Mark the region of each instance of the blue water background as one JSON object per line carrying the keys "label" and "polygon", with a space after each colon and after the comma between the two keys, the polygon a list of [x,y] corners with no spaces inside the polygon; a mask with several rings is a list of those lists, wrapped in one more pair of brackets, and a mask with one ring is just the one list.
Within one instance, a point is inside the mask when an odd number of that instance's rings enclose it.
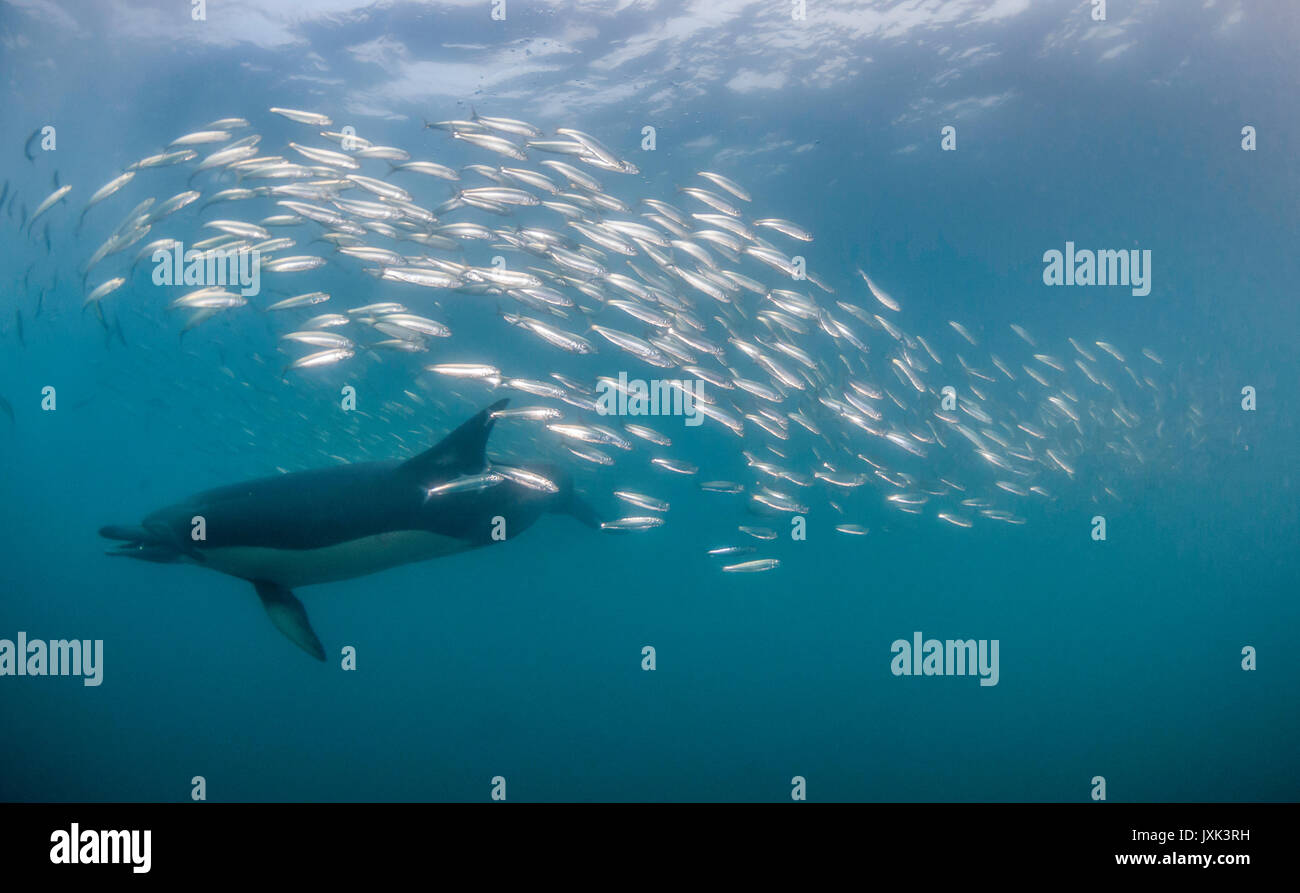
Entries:
{"label": "blue water background", "polygon": [[[1297,150],[1295,18],[1283,5],[1247,4],[1241,21],[1225,25],[1231,5],[1158,4],[1111,35],[1046,44],[1087,6],[1048,2],[991,22],[961,21],[854,38],[825,23],[853,63],[816,81],[817,44],[751,38],[782,33],[750,5],[684,44],[667,42],[613,70],[597,64],[607,53],[692,7],[674,4],[613,14],[512,4],[508,22],[492,24],[479,6],[431,11],[406,5],[299,21],[293,43],[197,40],[194,22],[160,23],[166,3],[131,18],[62,4],[74,27],[39,6],[0,4],[0,171],[30,210],[50,191],[53,172],[78,187],[70,204],[51,212],[52,253],[0,212],[0,393],[14,405],[15,424],[0,420],[0,635],[105,640],[105,684],[92,689],[74,679],[0,678],[0,800],[188,800],[190,778],[204,775],[213,801],[485,800],[498,774],[518,801],[788,800],[792,776],[805,776],[811,800],[1084,801],[1100,774],[1113,801],[1293,800],[1300,796],[1297,507]],[[664,528],[626,537],[603,536],[556,516],[503,546],[300,592],[332,660],[323,666],[302,656],[268,622],[249,585],[198,569],[108,559],[96,532],[203,488],[286,469],[409,453],[432,441],[492,397],[418,405],[397,425],[392,414],[345,420],[336,405],[340,385],[359,382],[363,409],[403,401],[410,368],[394,361],[282,382],[274,330],[250,309],[186,335],[142,276],[114,299],[128,347],[111,342],[81,305],[80,267],[126,211],[150,190],[134,184],[71,230],[86,196],[123,167],[219,116],[248,116],[271,152],[311,131],[265,113],[269,105],[321,110],[373,140],[456,165],[472,157],[419,120],[467,116],[471,101],[478,111],[589,131],[642,168],[639,177],[600,176],[616,195],[680,201],[673,188],[711,166],[747,185],[758,213],[793,219],[816,234],[809,266],[861,303],[860,264],[902,301],[907,331],[953,340],[946,320],[959,319],[996,351],[1026,354],[1007,326],[1016,321],[1061,353],[1067,336],[1154,349],[1207,416],[1209,437],[1128,472],[1124,501],[1098,509],[1085,498],[1036,513],[1024,527],[984,523],[966,531],[864,502],[865,538],[840,536],[824,507],[810,516],[807,543],[777,542],[778,572],[724,576],[704,550],[737,541],[740,505],[632,460],[595,479],[651,493],[673,503]],[[501,47],[591,29],[537,72],[511,77],[484,63],[486,89],[394,96],[370,116],[396,70],[348,51],[378,38],[403,43],[408,58],[477,64]],[[1041,254],[1071,239],[1081,246],[1151,248],[1155,262],[1153,292],[1043,287]],[[889,644],[918,630],[939,638],[998,638],[1001,682],[891,676]],[[444,361],[505,357],[542,378],[557,360],[466,296],[440,299],[453,335]],[[744,479],[737,441],[716,426],[692,431],[666,421],[676,456],[701,465],[701,477]],[[311,280],[359,305],[384,293],[355,268]],[[765,63],[793,73],[776,89],[728,89],[729,72]],[[988,47],[996,55],[945,80],[942,48]],[[58,151],[26,161],[21,142],[42,122],[58,124]],[[39,319],[22,276],[35,261],[31,282],[59,281]],[[357,647],[359,670],[342,673],[334,656],[345,643]],[[1088,519],[1104,510],[1110,539],[1091,542]],[[941,110],[952,101],[1006,96],[986,108]],[[940,152],[940,126],[958,127],[958,151]],[[39,411],[43,386],[58,387],[58,411]],[[1258,128],[1259,151],[1242,152],[1240,128]],[[639,151],[644,125],[657,127],[658,151]],[[1258,388],[1258,411],[1240,410],[1244,385]],[[642,646],[657,649],[657,671],[640,670]],[[419,181],[427,202],[441,201],[447,187]],[[1240,669],[1245,645],[1258,649],[1258,671]],[[568,116],[552,113],[559,94],[573,96]],[[1102,61],[1100,54],[1127,39],[1134,47]]]}

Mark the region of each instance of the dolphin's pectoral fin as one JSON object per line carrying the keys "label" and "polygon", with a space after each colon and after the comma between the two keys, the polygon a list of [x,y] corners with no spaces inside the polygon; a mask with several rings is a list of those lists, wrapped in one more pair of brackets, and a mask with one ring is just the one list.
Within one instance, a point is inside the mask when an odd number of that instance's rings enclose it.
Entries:
{"label": "dolphin's pectoral fin", "polygon": [[430,449],[406,461],[401,467],[400,471],[425,486],[428,481],[450,478],[460,474],[475,474],[487,468],[486,449],[487,441],[494,423],[493,413],[504,408],[508,403],[508,397],[492,404],[465,422]]}
{"label": "dolphin's pectoral fin", "polygon": [[268,581],[253,581],[254,586],[269,617],[278,630],[310,655],[321,661],[326,659],[324,648],[312,628],[304,607],[299,599],[286,587]]}

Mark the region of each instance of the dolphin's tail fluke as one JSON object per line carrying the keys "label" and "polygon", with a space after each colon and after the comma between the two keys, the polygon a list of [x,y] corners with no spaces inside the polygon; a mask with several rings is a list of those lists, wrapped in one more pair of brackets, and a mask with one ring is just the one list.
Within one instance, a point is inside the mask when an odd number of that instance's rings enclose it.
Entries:
{"label": "dolphin's tail fluke", "polygon": [[562,511],[575,517],[585,525],[593,529],[600,530],[603,519],[590,503],[574,488],[570,485]]}
{"label": "dolphin's tail fluke", "polygon": [[547,508],[550,512],[570,515],[589,527],[598,530],[605,519],[574,485],[571,475],[559,466],[549,463],[540,463],[533,468],[558,486],[558,492],[551,497]]}
{"label": "dolphin's tail fluke", "polygon": [[555,489],[545,494],[520,488],[521,492],[528,494],[531,499],[541,501],[544,512],[570,515],[588,527],[598,530],[605,519],[577,488],[569,471],[557,464],[550,462],[538,462],[528,464],[527,470],[536,473],[554,485]]}

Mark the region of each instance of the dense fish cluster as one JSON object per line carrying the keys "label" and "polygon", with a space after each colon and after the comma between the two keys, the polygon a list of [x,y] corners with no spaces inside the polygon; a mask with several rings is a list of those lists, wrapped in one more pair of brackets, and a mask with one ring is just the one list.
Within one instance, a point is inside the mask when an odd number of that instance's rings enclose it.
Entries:
{"label": "dense fish cluster", "polygon": [[[904,304],[861,269],[833,285],[803,255],[815,236],[793,221],[750,214],[756,198],[729,176],[705,170],[670,197],[636,195],[606,184],[640,171],[588,133],[563,126],[550,135],[524,121],[482,116],[424,124],[475,151],[482,160],[455,167],[340,130],[322,113],[270,108],[303,128],[301,136],[270,152],[244,118],[217,119],[113,175],[77,210],[79,230],[109,216],[108,199],[131,207],[81,266],[84,306],[112,331],[114,301],[164,299],[181,335],[230,314],[260,314],[278,329],[285,377],[366,374],[365,357],[406,365],[417,389],[483,403],[500,395],[522,397],[498,415],[528,426],[536,446],[581,468],[626,470],[629,464],[671,478],[695,476],[698,486],[750,515],[710,552],[725,572],[765,572],[779,563],[755,551],[788,533],[790,516],[827,516],[845,536],[862,536],[893,514],[927,516],[947,525],[1016,524],[1068,493],[1081,501],[1120,498],[1126,475],[1204,439],[1202,410],[1168,378],[1159,355],[1084,336],[1050,344],[1018,325],[1000,339],[957,321],[930,336],[907,332]],[[527,377],[506,338],[454,333],[441,312],[452,302],[470,303],[499,334],[513,329],[554,358],[549,377]],[[601,394],[630,395],[631,381],[656,382],[664,403],[701,416],[702,426],[605,413]],[[182,269],[197,259],[254,256],[260,257],[261,294],[245,296],[236,282],[186,284]],[[610,499],[626,516],[605,523],[609,531],[640,531],[663,525],[669,501],[614,482]],[[675,441],[695,437],[734,444],[735,462],[720,474],[674,455]],[[544,490],[552,483],[528,470],[495,465],[483,474],[432,489],[428,498],[511,481]],[[374,277],[364,300],[313,288],[324,267]],[[61,184],[24,221],[27,231],[79,191]],[[161,289],[149,281],[174,253],[178,277]]]}

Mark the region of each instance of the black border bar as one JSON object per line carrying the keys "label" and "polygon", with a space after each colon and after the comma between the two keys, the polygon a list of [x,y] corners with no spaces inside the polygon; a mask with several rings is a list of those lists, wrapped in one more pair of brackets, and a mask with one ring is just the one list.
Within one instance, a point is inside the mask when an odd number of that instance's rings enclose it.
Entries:
{"label": "black border bar", "polygon": [[[475,804],[0,804],[0,861],[5,870],[130,881],[288,878],[298,881],[385,877],[462,867],[490,873],[528,869],[538,880],[555,872],[575,877],[607,867],[622,877],[701,871],[767,877],[771,872],[849,870],[866,882],[877,872],[912,873],[919,879],[968,875],[972,880],[1003,877],[1067,877],[1104,871],[1183,879],[1193,872],[1219,880],[1259,866],[1284,870],[1294,853],[1300,808],[1295,804],[753,804],[523,804],[502,802]],[[79,830],[150,830],[150,870],[139,874],[128,864],[54,864],[52,834]],[[1120,864],[1119,858],[1154,854],[1155,865]],[[1225,864],[1218,857],[1243,857],[1247,863]]]}

